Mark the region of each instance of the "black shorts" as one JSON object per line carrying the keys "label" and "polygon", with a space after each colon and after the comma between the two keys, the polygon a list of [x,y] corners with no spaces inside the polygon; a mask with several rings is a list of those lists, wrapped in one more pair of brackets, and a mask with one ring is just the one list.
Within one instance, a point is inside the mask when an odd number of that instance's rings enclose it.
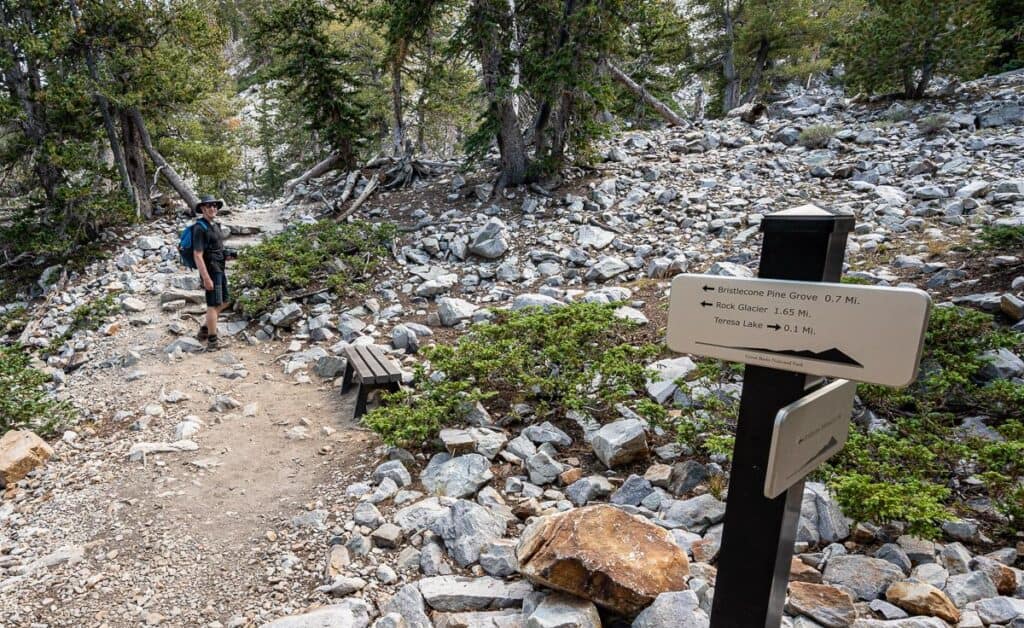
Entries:
{"label": "black shorts", "polygon": [[205,296],[207,307],[216,307],[229,302],[229,292],[226,274],[222,272],[215,272],[210,274],[211,279],[214,285],[212,290],[205,290]]}

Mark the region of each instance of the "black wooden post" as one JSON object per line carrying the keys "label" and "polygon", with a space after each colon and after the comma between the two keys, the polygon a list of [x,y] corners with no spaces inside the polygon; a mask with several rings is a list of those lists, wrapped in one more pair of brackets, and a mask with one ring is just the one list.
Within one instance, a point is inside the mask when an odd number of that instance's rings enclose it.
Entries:
{"label": "black wooden post", "polygon": [[[775,628],[780,625],[803,490],[802,481],[774,499],[764,498],[764,485],[774,422],[778,410],[802,397],[809,388],[821,382],[819,377],[748,365],[745,371],[728,492],[725,520],[711,619],[711,628]],[[841,275],[847,237],[854,224],[853,217],[836,215],[813,206],[805,206],[765,216],[761,224],[764,235],[759,272],[761,278],[817,282],[838,282]]]}

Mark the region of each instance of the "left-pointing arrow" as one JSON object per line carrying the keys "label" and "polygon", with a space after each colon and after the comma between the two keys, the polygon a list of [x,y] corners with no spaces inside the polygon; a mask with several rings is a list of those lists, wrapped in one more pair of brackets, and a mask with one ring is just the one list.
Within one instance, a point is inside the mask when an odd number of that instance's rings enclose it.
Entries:
{"label": "left-pointing arrow", "polygon": [[704,307],[709,307],[713,305],[713,303],[702,301],[701,304]]}

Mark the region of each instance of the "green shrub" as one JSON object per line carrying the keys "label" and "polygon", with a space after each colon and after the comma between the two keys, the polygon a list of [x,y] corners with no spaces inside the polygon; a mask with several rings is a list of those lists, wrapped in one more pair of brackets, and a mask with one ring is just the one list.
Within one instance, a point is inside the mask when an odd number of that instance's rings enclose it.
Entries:
{"label": "green shrub", "polygon": [[949,122],[949,116],[942,114],[934,114],[925,117],[917,121],[917,128],[922,135],[928,136],[932,136],[937,134],[944,130]]}
{"label": "green shrub", "polygon": [[984,388],[975,380],[984,363],[979,356],[984,351],[1000,348],[1021,349],[1024,345],[1024,335],[997,329],[991,315],[974,310],[958,307],[936,307],[931,310],[921,363],[921,374],[915,383],[903,390],[871,385],[860,385],[858,393],[872,409],[884,413],[904,412],[923,413],[938,411],[982,411],[999,416],[1007,414],[1006,402],[1017,398],[1019,387],[1009,382],[997,382]]}
{"label": "green shrub", "polygon": [[0,388],[3,392],[0,396],[0,435],[11,429],[30,429],[43,436],[51,434],[60,426],[72,419],[73,411],[69,404],[54,399],[45,391],[45,385],[50,379],[47,375],[31,367],[28,353],[18,346],[0,347]]}
{"label": "green shrub", "polygon": [[531,307],[517,312],[497,311],[493,323],[475,326],[455,344],[427,348],[424,353],[438,377],[428,378],[421,367],[417,372],[418,388],[384,396],[384,404],[365,415],[364,422],[390,444],[419,444],[433,437],[443,426],[460,423],[470,405],[481,400],[491,413],[507,413],[515,403],[531,403],[538,417],[561,417],[568,409],[582,411],[600,420],[611,417],[614,405],[636,397],[643,391],[646,376],[644,362],[658,354],[658,346],[632,342],[637,324],[614,317],[615,306],[579,303],[546,312]]}
{"label": "green shrub", "polygon": [[823,125],[813,125],[802,130],[798,138],[798,142],[801,146],[811,149],[825,147],[831,139],[835,136],[836,130],[833,126],[821,124]]}
{"label": "green shrub", "polygon": [[1003,251],[1010,251],[1020,249],[1024,249],[1024,225],[1017,226],[995,226],[985,227],[982,231],[980,237],[988,249]]}
{"label": "green shrub", "polygon": [[[892,429],[864,433],[854,429],[844,449],[822,469],[822,475],[834,489],[844,512],[855,519],[884,523],[894,519],[907,522],[915,534],[936,535],[938,522],[956,518],[957,499],[966,499],[965,491],[974,491],[976,495],[989,498],[1009,532],[1024,519],[1024,428],[1017,418],[1024,403],[1024,386],[1006,379],[982,385],[976,377],[984,364],[978,356],[983,351],[1003,347],[1019,350],[1024,344],[1023,336],[995,328],[991,315],[958,307],[942,307],[932,309],[922,359],[922,374],[916,383],[902,390],[866,385],[859,386],[859,395],[868,407],[891,422]],[[1005,440],[997,442],[965,437],[957,430],[963,415],[987,415]],[[953,495],[948,487],[949,479],[962,473],[966,463],[980,482]]]}
{"label": "green shrub", "polygon": [[894,481],[876,482],[866,475],[854,472],[837,478],[830,485],[846,515],[858,521],[906,521],[909,533],[928,538],[938,536],[940,522],[951,517],[943,502],[949,495],[949,490],[939,485],[914,479],[901,479]]}
{"label": "green shrub", "polygon": [[282,298],[296,292],[314,291],[321,288],[328,288],[341,295],[364,289],[382,260],[386,258],[396,231],[393,225],[387,223],[374,225],[364,222],[344,223],[323,220],[312,224],[303,224],[276,235],[240,253],[234,279],[243,289],[237,303],[246,315],[255,316],[269,309]]}
{"label": "green shrub", "polygon": [[668,426],[675,431],[677,440],[697,453],[709,456],[720,455],[731,459],[740,398],[724,387],[733,381],[734,377],[742,371],[742,365],[707,359],[698,361],[696,370],[690,380],[679,380],[675,382],[683,394],[689,398],[690,402],[671,411],[667,420]]}

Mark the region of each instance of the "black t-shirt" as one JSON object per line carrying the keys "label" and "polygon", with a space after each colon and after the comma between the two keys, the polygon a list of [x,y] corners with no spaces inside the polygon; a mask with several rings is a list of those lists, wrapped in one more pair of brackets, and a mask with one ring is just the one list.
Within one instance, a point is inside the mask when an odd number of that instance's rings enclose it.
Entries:
{"label": "black t-shirt", "polygon": [[209,273],[224,273],[225,259],[224,236],[219,223],[208,224],[204,218],[200,220],[209,227],[205,229],[200,225],[193,226],[193,245],[194,251],[202,253],[204,262]]}

